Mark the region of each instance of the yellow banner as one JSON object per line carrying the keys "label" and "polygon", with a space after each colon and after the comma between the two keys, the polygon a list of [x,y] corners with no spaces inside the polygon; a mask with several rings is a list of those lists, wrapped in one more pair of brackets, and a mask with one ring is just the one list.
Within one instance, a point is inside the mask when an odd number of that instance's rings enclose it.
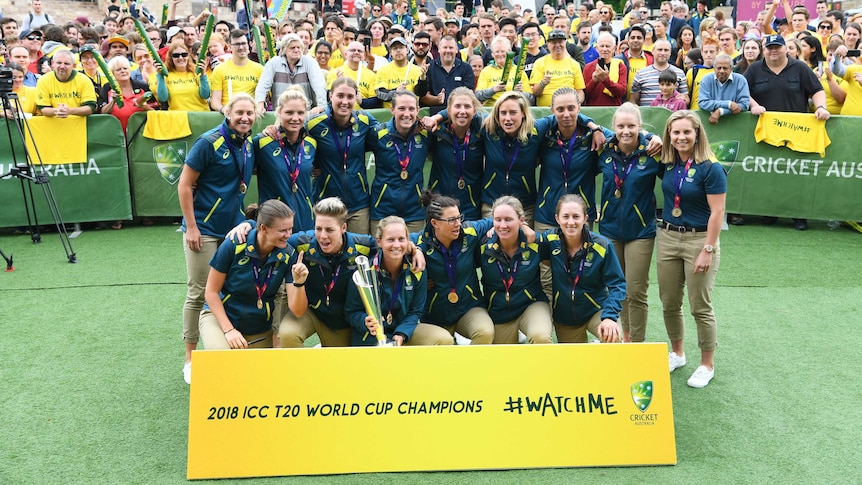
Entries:
{"label": "yellow banner", "polygon": [[551,345],[301,349],[294,350],[196,351],[193,355],[194,376],[190,398],[187,478],[192,479],[375,472],[676,464],[672,403],[666,344],[584,345]]}
{"label": "yellow banner", "polygon": [[31,118],[28,122],[33,138],[25,133],[27,148],[33,162],[38,165],[38,159],[34,150],[33,140],[43,164],[87,164],[87,127],[86,116],[70,116],[66,118],[58,118],[39,116]]}

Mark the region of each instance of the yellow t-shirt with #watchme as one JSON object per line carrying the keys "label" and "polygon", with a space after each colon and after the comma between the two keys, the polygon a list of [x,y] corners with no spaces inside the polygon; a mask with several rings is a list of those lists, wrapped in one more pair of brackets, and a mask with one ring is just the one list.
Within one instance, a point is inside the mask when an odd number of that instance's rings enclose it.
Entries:
{"label": "yellow t-shirt with #watchme", "polygon": [[[326,80],[327,91],[331,89],[333,83],[337,78],[339,73],[346,77],[354,80],[358,87],[361,98],[366,99],[372,98],[376,96],[375,88],[376,78],[376,74],[372,71],[361,65],[358,70],[353,70],[346,64],[343,65],[328,72]],[[355,105],[355,109],[360,109],[359,99]]]}
{"label": "yellow t-shirt with #watchme", "polygon": [[[167,102],[169,111],[208,111],[210,110],[206,100],[200,97],[200,81],[194,72],[188,72],[170,71],[165,80],[168,91],[168,98]],[[151,91],[155,94],[158,100],[158,76],[151,76],[149,80],[149,84]]]}
{"label": "yellow t-shirt with #watchme", "polygon": [[263,70],[263,66],[256,62],[248,60],[243,66],[237,66],[232,59],[220,64],[214,69],[210,79],[211,92],[221,91],[221,99],[222,105],[227,104],[231,96],[238,93],[246,93],[254,97],[255,91]]}
{"label": "yellow t-shirt with #watchme", "polygon": [[[409,62],[404,66],[400,67],[394,62],[390,62],[379,69],[376,74],[375,89],[380,88],[389,90],[397,88],[400,84],[405,83],[407,90],[412,91],[416,85],[421,74],[421,67]],[[392,104],[388,102],[384,102],[384,107],[388,109]]]}
{"label": "yellow t-shirt with #watchme", "polygon": [[546,74],[550,74],[551,80],[536,101],[536,106],[551,106],[551,99],[555,90],[565,87],[573,88],[577,90],[581,90],[585,89],[585,83],[579,63],[568,56],[561,60],[554,60],[551,55],[546,55],[535,61],[529,82],[533,87],[542,81]]}
{"label": "yellow t-shirt with #watchme", "polygon": [[95,108],[97,98],[92,82],[85,76],[76,71],[72,71],[68,80],[64,82],[57,78],[54,72],[50,72],[42,76],[37,82],[37,91],[36,106],[40,109],[44,107],[57,107],[60,103],[72,108],[82,107],[86,104]]}
{"label": "yellow t-shirt with #watchme", "polygon": [[754,134],[756,142],[763,142],[777,147],[785,146],[796,152],[807,153],[818,153],[821,157],[825,156],[825,149],[832,143],[825,128],[826,120],[820,120],[808,113],[769,112],[759,115]]}

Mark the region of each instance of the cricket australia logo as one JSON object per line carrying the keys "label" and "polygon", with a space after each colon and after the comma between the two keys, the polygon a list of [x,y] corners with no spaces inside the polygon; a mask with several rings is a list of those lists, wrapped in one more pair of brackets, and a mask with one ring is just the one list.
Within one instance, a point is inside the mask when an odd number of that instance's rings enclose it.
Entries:
{"label": "cricket australia logo", "polygon": [[160,174],[165,181],[172,185],[176,185],[182,172],[185,158],[187,151],[187,141],[160,144],[153,148],[153,156]]}
{"label": "cricket australia logo", "polygon": [[635,405],[641,412],[645,412],[649,407],[652,399],[653,389],[653,381],[641,381],[635,383],[630,386],[631,396]]}
{"label": "cricket australia logo", "polygon": [[723,140],[711,144],[710,147],[714,153],[718,162],[724,167],[725,171],[729,174],[734,166],[738,157],[740,147],[740,143],[735,140]]}

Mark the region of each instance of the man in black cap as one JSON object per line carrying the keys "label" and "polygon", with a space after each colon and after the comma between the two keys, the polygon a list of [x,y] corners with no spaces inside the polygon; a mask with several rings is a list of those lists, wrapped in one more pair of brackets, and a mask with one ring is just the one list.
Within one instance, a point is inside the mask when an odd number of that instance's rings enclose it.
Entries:
{"label": "man in black cap", "polygon": [[[785,40],[779,35],[768,35],[765,40],[764,58],[751,64],[744,74],[749,86],[751,97],[751,114],[760,115],[768,111],[808,113],[808,101],[810,97],[815,107],[814,113],[818,120],[829,120],[830,114],[826,107],[826,96],[822,86],[813,70],[804,63],[797,60],[788,58]],[[794,227],[798,230],[807,230],[807,219],[794,219]],[[773,225],[778,218],[772,217],[764,217],[764,224]]]}
{"label": "man in black cap", "polygon": [[41,51],[42,41],[42,34],[39,30],[23,29],[19,35],[19,43],[28,49],[31,61],[28,67],[28,70],[37,76],[41,74],[38,69],[38,61],[43,55]]}

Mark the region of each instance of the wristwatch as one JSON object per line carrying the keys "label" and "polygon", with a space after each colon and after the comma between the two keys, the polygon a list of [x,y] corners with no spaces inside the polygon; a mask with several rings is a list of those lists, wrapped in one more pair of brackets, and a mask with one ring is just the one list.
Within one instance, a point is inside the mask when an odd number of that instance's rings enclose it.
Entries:
{"label": "wristwatch", "polygon": [[715,249],[716,248],[712,245],[705,245],[703,249],[708,253],[713,253]]}

